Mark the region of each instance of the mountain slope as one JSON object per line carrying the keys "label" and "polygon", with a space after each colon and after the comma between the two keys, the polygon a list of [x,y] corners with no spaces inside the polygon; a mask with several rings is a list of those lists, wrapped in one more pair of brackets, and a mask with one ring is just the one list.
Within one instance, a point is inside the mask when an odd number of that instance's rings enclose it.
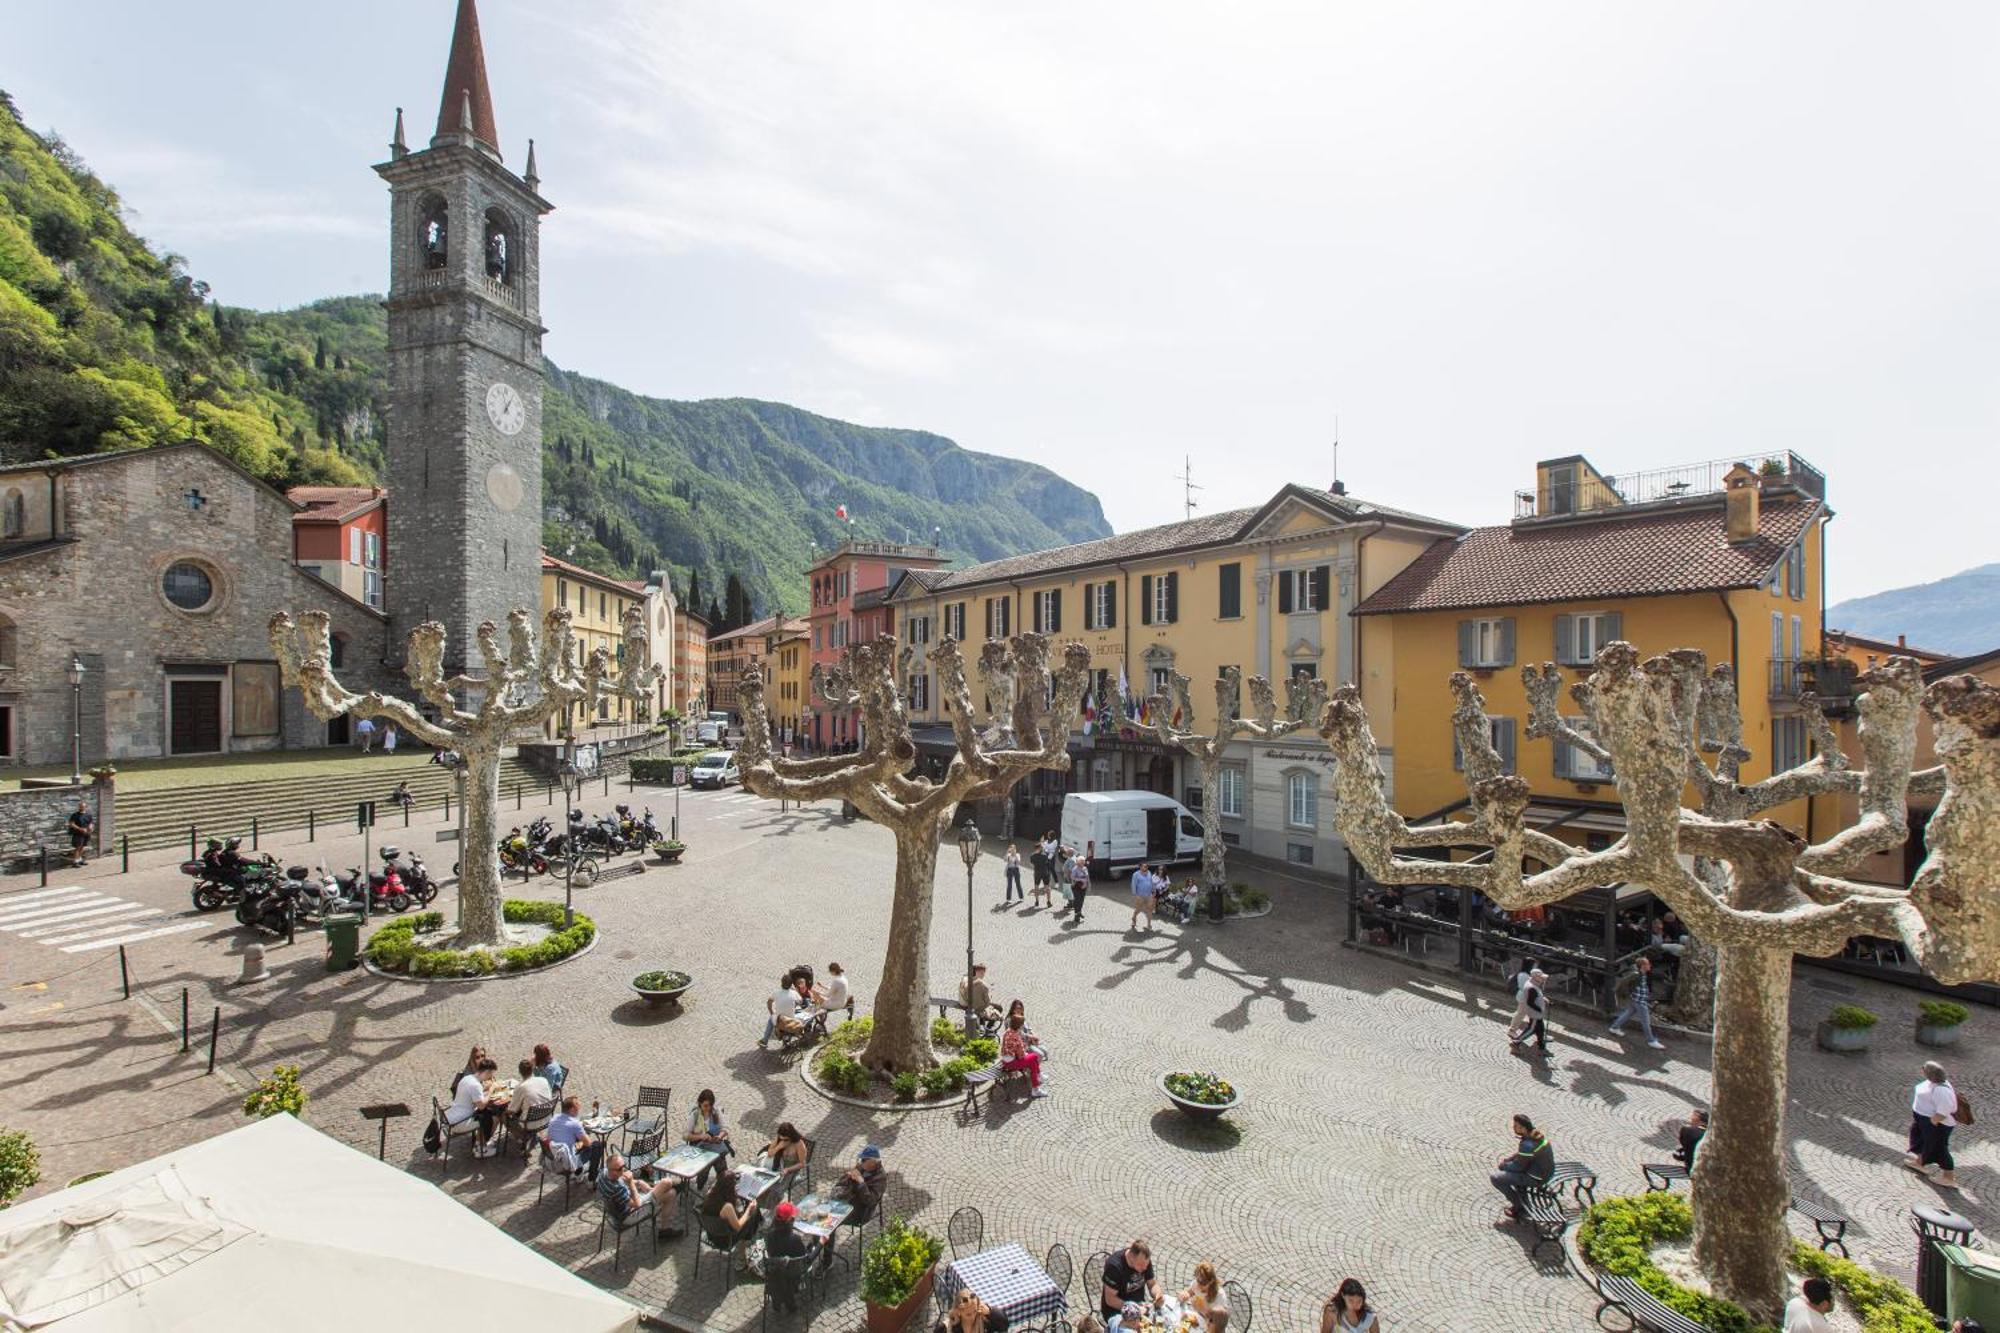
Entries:
{"label": "mountain slope", "polygon": [[[381,477],[386,427],[386,320],[377,297],[339,297],[287,312],[261,313],[213,304],[176,255],[158,255],[124,225],[117,196],[58,139],[30,133],[0,92],[0,458],[25,459],[202,439],[273,484],[355,483]],[[844,536],[942,543],[948,552],[980,560],[1109,534],[1096,498],[1037,465],[967,451],[932,433],[856,426],[778,404],[736,399],[685,403],[648,398],[550,365],[544,406],[545,544],[553,553],[610,574],[635,575],[670,567],[684,596],[692,582],[702,608],[735,578],[754,613],[804,610],[803,565]],[[856,518],[852,530],[834,516],[841,504]]]}
{"label": "mountain slope", "polygon": [[2000,647],[2000,562],[1970,569],[1931,583],[1895,589],[1829,606],[1825,617],[1828,626],[1891,641],[1900,633],[1911,643],[1929,649],[1966,655]]}

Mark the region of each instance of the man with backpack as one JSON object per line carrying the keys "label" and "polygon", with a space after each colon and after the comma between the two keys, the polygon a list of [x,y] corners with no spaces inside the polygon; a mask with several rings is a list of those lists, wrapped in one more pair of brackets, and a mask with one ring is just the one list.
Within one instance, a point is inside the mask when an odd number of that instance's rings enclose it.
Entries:
{"label": "man with backpack", "polygon": [[1509,1199],[1508,1218],[1518,1219],[1521,1215],[1527,1189],[1545,1182],[1553,1175],[1555,1163],[1553,1151],[1546,1136],[1538,1131],[1527,1114],[1517,1114],[1512,1117],[1512,1130],[1518,1141],[1516,1151],[1500,1163],[1490,1177],[1491,1183]]}

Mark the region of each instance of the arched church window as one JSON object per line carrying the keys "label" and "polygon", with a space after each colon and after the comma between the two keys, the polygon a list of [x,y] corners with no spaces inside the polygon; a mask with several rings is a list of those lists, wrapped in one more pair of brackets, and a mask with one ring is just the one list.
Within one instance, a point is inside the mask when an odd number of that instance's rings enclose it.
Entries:
{"label": "arched church window", "polygon": [[4,501],[0,506],[0,534],[9,539],[21,537],[25,530],[25,502],[23,492],[18,488],[10,488],[7,492]]}
{"label": "arched church window", "polygon": [[433,197],[424,202],[418,232],[419,248],[425,269],[441,269],[447,265],[449,254],[449,228],[447,207],[443,198]]}
{"label": "arched church window", "polygon": [[485,218],[485,271],[488,277],[504,285],[511,285],[516,260],[514,230],[504,212],[497,208],[487,210]]}

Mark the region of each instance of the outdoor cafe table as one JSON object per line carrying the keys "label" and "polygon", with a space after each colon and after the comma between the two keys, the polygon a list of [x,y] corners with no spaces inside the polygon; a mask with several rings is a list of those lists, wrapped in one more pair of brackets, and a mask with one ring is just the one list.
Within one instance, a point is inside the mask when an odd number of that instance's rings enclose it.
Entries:
{"label": "outdoor cafe table", "polygon": [[656,1170],[671,1175],[684,1182],[691,1180],[698,1176],[717,1160],[720,1153],[692,1144],[683,1144],[676,1147],[653,1163]]}
{"label": "outdoor cafe table", "polygon": [[802,1234],[824,1240],[853,1212],[851,1204],[814,1194],[799,1202],[795,1229]]}
{"label": "outdoor cafe table", "polygon": [[955,1261],[946,1270],[943,1289],[948,1303],[961,1288],[969,1288],[985,1305],[1004,1314],[1011,1325],[1032,1324],[1067,1308],[1064,1293],[1020,1244],[1010,1242]]}
{"label": "outdoor cafe table", "polygon": [[780,1179],[779,1172],[757,1167],[742,1167],[737,1172],[737,1193],[739,1198],[747,1202],[755,1201]]}

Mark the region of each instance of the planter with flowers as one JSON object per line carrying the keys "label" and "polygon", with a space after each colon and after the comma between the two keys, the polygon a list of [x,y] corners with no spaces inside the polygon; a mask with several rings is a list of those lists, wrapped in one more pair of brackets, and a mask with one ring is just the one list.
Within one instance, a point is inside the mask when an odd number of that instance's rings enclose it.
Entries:
{"label": "planter with flowers", "polygon": [[1230,1083],[1216,1074],[1185,1071],[1175,1071],[1161,1075],[1158,1086],[1177,1109],[1191,1118],[1199,1120],[1213,1120],[1237,1106],[1241,1095]]}
{"label": "planter with flowers", "polygon": [[935,1267],[945,1248],[941,1238],[900,1218],[895,1218],[863,1248],[859,1282],[869,1333],[899,1333],[932,1292]]}

